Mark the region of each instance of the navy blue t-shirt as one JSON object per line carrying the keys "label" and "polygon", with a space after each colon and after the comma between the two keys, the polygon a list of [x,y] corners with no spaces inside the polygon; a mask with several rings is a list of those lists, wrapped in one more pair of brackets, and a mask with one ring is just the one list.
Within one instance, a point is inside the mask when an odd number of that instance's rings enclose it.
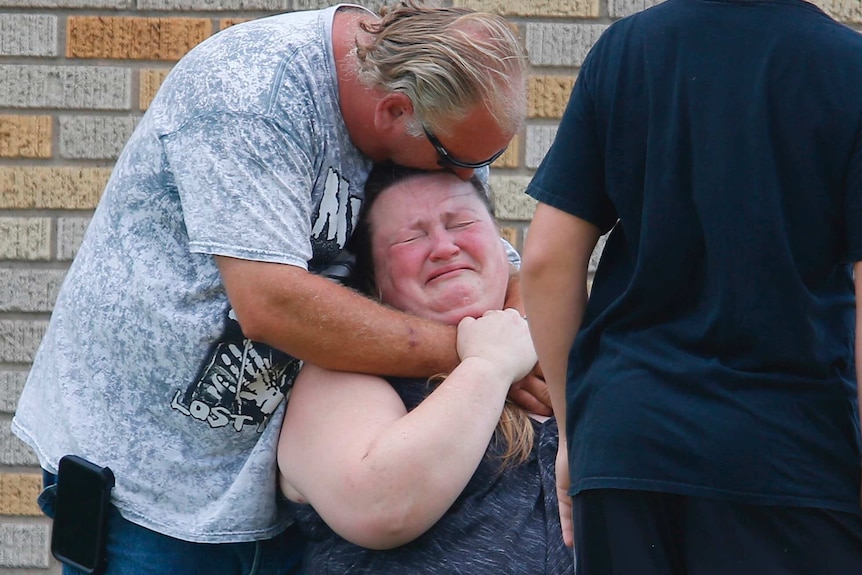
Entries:
{"label": "navy blue t-shirt", "polygon": [[809,506],[859,512],[860,452],[855,392],[853,262],[862,259],[862,37],[802,0],[672,0],[611,25],[586,58],[554,143],[527,191],[536,199],[611,231],[594,279],[586,314],[570,355],[567,390],[572,494],[597,487],[659,491],[764,504]]}

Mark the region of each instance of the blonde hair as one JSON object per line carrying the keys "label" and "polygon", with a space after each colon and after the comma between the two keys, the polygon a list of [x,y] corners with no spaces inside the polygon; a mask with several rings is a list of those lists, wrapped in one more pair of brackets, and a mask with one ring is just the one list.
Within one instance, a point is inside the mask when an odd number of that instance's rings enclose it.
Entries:
{"label": "blonde hair", "polygon": [[497,120],[501,129],[515,133],[523,123],[526,112],[526,91],[527,61],[523,47],[511,25],[501,16],[454,7],[428,7],[411,0],[405,0],[394,6],[381,8],[379,21],[362,24],[362,30],[370,35],[370,40],[364,44],[357,38],[358,78],[366,86],[404,94],[413,102],[415,120],[409,131],[415,136],[421,136],[423,125],[445,135],[450,123],[463,119],[479,106],[484,105]]}

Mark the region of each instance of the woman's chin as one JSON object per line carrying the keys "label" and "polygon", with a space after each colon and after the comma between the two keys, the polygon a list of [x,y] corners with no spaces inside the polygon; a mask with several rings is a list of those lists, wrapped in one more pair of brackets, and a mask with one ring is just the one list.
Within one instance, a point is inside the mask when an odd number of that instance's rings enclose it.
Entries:
{"label": "woman's chin", "polygon": [[494,308],[482,304],[475,303],[463,306],[436,314],[433,319],[452,325],[457,325],[464,317],[470,317],[479,318],[487,311]]}
{"label": "woman's chin", "polygon": [[505,295],[505,291],[498,295],[481,285],[461,286],[457,289],[438,292],[428,300],[431,308],[429,318],[455,325],[465,317],[480,317],[488,310],[502,308]]}

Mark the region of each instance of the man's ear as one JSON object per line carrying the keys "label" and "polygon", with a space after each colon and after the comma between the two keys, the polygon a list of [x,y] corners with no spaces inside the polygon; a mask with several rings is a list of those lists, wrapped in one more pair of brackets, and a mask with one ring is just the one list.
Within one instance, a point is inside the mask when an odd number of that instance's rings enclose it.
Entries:
{"label": "man's ear", "polygon": [[378,101],[375,108],[374,117],[375,127],[378,133],[390,132],[394,130],[401,131],[408,120],[412,117],[413,111],[413,105],[411,100],[405,95],[399,92],[393,92],[385,96]]}

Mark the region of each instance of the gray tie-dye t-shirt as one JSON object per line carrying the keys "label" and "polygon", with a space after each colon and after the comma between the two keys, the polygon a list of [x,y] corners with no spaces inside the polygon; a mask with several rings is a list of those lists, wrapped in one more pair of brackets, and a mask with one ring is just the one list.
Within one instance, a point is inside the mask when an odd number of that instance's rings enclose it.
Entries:
{"label": "gray tie-dye t-shirt", "polygon": [[79,252],[67,276],[14,418],[13,431],[36,450],[42,467],[55,472],[60,457],[71,452],[112,468],[117,478],[112,500],[128,520],[168,535],[196,542],[249,541],[274,535],[290,521],[276,506],[275,452],[281,417],[297,362],[277,350],[245,339],[233,316],[214,259],[215,255],[279,263],[319,270],[337,255],[353,229],[370,163],[351,143],[339,110],[330,36],[335,7],[320,11],[296,12],[229,27],[198,46],[173,68],[120,157]]}

